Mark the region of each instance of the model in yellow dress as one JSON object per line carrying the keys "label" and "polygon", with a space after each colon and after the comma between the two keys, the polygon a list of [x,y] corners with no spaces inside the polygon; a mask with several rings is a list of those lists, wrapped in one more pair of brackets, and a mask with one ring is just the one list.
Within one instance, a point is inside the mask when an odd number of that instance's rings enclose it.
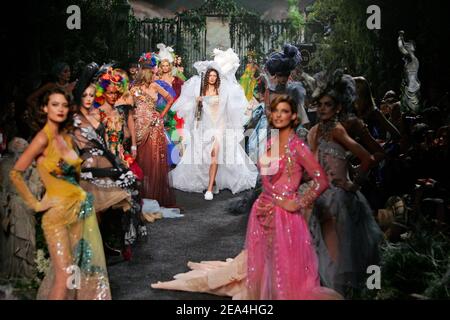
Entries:
{"label": "model in yellow dress", "polygon": [[[68,100],[64,93],[59,90],[53,90],[47,94],[44,100],[44,110],[47,114],[47,122],[44,128],[39,132],[10,173],[10,177],[18,192],[27,204],[37,212],[45,211],[42,220],[42,226],[49,251],[51,260],[51,267],[39,289],[38,299],[76,299],[87,300],[96,299],[100,300],[111,299],[109,284],[102,242],[93,205],[93,197],[79,186],[80,168],[82,161],[75,152],[69,135],[62,129],[65,122],[70,120],[68,116],[69,111]],[[46,189],[46,193],[42,201],[38,201],[32,194],[26,185],[21,173],[29,166],[35,158],[40,177]]]}
{"label": "model in yellow dress", "polygon": [[248,55],[248,63],[246,66],[245,70],[240,79],[240,84],[244,90],[245,92],[246,97],[248,101],[251,101],[253,97],[254,91],[256,87],[258,81],[255,75],[258,70],[259,73],[259,68],[256,63],[255,60],[255,55],[253,52],[249,52]]}

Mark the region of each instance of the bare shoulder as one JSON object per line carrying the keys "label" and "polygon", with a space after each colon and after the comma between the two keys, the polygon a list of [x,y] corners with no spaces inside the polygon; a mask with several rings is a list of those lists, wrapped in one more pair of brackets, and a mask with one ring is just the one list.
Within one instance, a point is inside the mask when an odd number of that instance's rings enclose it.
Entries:
{"label": "bare shoulder", "polygon": [[340,138],[348,136],[347,130],[345,128],[341,123],[337,123],[335,127],[332,132],[333,138],[337,140],[340,140]]}
{"label": "bare shoulder", "polygon": [[36,134],[36,135],[31,142],[24,154],[28,154],[29,156],[33,158],[43,153],[47,147],[49,143],[49,139],[46,133],[42,130]]}
{"label": "bare shoulder", "polygon": [[39,148],[45,148],[48,144],[49,141],[48,140],[47,134],[42,130],[40,130],[33,139],[29,146],[31,146]]}
{"label": "bare shoulder", "polygon": [[133,98],[131,94],[131,91],[125,98],[124,96],[125,104],[132,105],[134,104]]}
{"label": "bare shoulder", "polygon": [[316,144],[318,129],[318,124],[316,124],[310,129],[307,136],[307,140],[308,144],[312,151],[316,149]]}
{"label": "bare shoulder", "polygon": [[317,136],[318,128],[318,124],[314,125],[311,129],[309,129],[308,135],[307,133],[308,140]]}

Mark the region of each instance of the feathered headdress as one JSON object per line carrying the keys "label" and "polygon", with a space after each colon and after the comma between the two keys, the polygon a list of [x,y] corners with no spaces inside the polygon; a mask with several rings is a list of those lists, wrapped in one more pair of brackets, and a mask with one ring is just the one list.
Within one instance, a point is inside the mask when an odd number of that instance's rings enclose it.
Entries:
{"label": "feathered headdress", "polygon": [[[343,112],[347,114],[353,112],[353,105],[356,98],[356,85],[354,79],[349,75],[344,73],[342,69],[337,69],[331,74],[325,75],[324,73],[322,76],[321,86],[319,85],[316,89],[313,94],[313,99],[317,99],[325,95],[329,95],[334,99],[340,104],[342,104]],[[323,85],[325,83],[327,85]]]}
{"label": "feathered headdress", "polygon": [[128,85],[126,79],[112,69],[110,66],[107,71],[100,76],[96,84],[96,97],[94,103],[94,107],[97,108],[105,103],[105,99],[104,95],[108,88],[112,87],[116,89],[120,94],[124,93]]}
{"label": "feathered headdress", "polygon": [[139,59],[139,64],[141,67],[142,68],[153,68],[157,66],[160,60],[158,56],[154,53],[150,52],[146,52],[148,53],[143,53]]}
{"label": "feathered headdress", "polygon": [[159,48],[158,56],[160,60],[168,60],[171,65],[174,61],[174,58],[175,56],[173,48],[162,43],[159,43],[157,46],[158,50]]}
{"label": "feathered headdress", "polygon": [[232,48],[230,48],[225,51],[223,51],[219,49],[214,49],[213,53],[214,57],[214,62],[216,62],[220,67],[220,68],[224,75],[232,74],[234,75],[240,65],[240,63],[238,55],[234,52]]}

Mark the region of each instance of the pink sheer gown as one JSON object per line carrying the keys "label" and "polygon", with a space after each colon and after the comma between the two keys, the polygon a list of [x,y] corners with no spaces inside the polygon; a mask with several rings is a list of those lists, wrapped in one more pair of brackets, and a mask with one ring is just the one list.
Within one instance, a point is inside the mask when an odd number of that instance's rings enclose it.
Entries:
{"label": "pink sheer gown", "polygon": [[[299,299],[322,300],[336,300],[344,298],[335,291],[320,286],[318,267],[318,261],[307,224],[301,208],[293,213],[282,208],[289,204],[298,204],[302,207],[309,207],[312,203],[328,186],[326,175],[304,142],[293,133],[286,147],[286,154],[264,168],[260,162],[259,167],[263,183],[263,192],[255,202],[251,211],[247,230],[246,247],[235,259],[229,259],[225,262],[215,261],[205,261],[198,263],[188,262],[189,272],[176,275],[172,281],[154,283],[151,288],[209,293],[224,296],[230,296],[234,299],[259,299],[272,300],[279,299],[290,300]],[[298,191],[304,169],[312,179],[310,187],[299,195]]]}
{"label": "pink sheer gown", "polygon": [[[337,295],[331,290],[320,287],[320,282],[318,270],[318,261],[310,233],[303,212],[328,186],[328,180],[323,170],[303,141],[292,133],[286,146],[284,155],[272,161],[264,168],[260,165],[260,170],[268,171],[266,176],[262,174],[263,191],[254,204],[251,211],[247,230],[246,247],[248,253],[247,264],[247,298],[252,299],[274,300],[315,299],[324,299],[331,298]],[[298,191],[302,178],[304,169],[313,180],[309,188],[299,195]],[[288,211],[289,206],[293,208],[298,207],[298,211]],[[272,145],[269,141],[268,148]]]}

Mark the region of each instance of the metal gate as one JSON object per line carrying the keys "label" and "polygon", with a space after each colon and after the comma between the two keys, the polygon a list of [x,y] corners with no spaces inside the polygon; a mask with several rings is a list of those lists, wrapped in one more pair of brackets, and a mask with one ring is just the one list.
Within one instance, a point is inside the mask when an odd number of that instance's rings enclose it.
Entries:
{"label": "metal gate", "polygon": [[247,59],[247,54],[249,50],[256,52],[257,56],[262,57],[275,50],[279,50],[284,42],[297,42],[299,36],[288,21],[263,21],[258,15],[238,6],[231,0],[207,0],[201,7],[178,14],[172,19],[161,19],[155,18],[138,21],[136,25],[136,31],[137,38],[134,50],[131,50],[136,58],[143,52],[156,51],[157,43],[163,43],[174,48],[176,53],[182,56],[184,63],[186,76],[190,76],[195,73],[192,66],[194,62],[207,59],[211,53],[206,51],[207,30],[206,17],[219,17],[229,21],[230,33],[229,37],[231,43],[229,44],[239,56],[241,63],[237,76],[243,73]]}

